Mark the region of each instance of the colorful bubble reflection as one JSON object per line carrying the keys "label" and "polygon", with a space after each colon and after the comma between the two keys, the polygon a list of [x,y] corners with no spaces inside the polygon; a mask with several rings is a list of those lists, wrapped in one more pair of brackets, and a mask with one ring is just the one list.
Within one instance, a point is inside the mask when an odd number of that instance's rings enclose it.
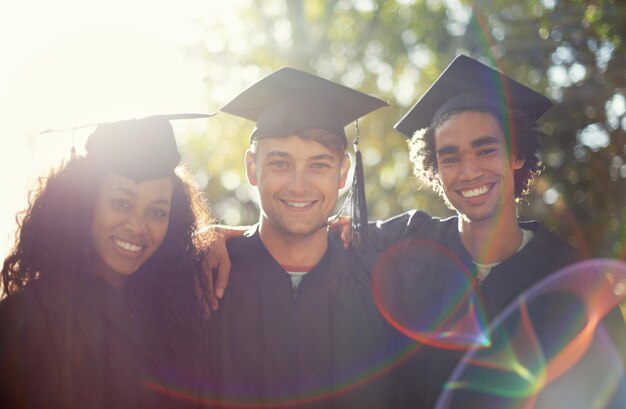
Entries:
{"label": "colorful bubble reflection", "polygon": [[476,285],[475,276],[455,254],[437,242],[421,239],[412,239],[391,247],[380,257],[372,273],[372,291],[377,307],[391,325],[406,336],[424,344],[447,349],[466,349],[472,345],[488,346],[490,342],[487,329],[487,321],[480,295],[474,290]]}
{"label": "colorful bubble reflection", "polygon": [[626,407],[626,379],[624,373],[624,359],[626,355],[626,326],[617,306],[626,298],[626,263],[617,260],[597,259],[577,263],[550,276],[529,290],[495,320],[490,331],[491,344],[487,349],[483,345],[470,349],[455,370],[437,405],[437,409],[474,407],[489,408],[591,408]]}

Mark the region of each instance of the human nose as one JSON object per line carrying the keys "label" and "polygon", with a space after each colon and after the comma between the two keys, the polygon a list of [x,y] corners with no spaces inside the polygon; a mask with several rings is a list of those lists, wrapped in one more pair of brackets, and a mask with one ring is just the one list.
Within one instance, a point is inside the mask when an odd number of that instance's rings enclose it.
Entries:
{"label": "human nose", "polygon": [[480,176],[482,173],[480,166],[471,158],[462,158],[460,163],[461,175],[461,180],[472,180]]}
{"label": "human nose", "polygon": [[308,190],[310,185],[309,176],[304,169],[296,169],[293,173],[289,183],[289,189],[293,192],[297,193],[304,192]]}
{"label": "human nose", "polygon": [[138,213],[132,213],[127,220],[125,226],[127,230],[134,234],[139,235],[147,232],[147,224],[145,218],[142,214]]}

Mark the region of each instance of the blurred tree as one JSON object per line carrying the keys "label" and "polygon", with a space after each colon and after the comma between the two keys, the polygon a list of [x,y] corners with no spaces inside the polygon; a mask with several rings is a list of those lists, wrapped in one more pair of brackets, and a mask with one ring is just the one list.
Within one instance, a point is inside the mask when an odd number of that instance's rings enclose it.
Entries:
{"label": "blurred tree", "polygon": [[[540,218],[576,246],[592,256],[626,257],[626,204],[626,49],[626,6],[618,0],[587,1],[541,0],[514,2],[507,0],[476,0],[468,3],[457,0],[263,0],[233,0],[233,9],[201,18],[204,41],[189,51],[205,60],[207,99],[214,109],[263,76],[284,65],[299,68],[388,100],[391,106],[373,113],[360,123],[371,218],[384,218],[415,207],[443,217],[451,213],[436,196],[413,177],[404,138],[391,127],[421,95],[457,53],[465,53],[496,67],[549,96],[557,103],[542,125],[548,135],[542,153],[546,169],[520,212],[524,218]],[[224,114],[212,121],[208,137],[191,137],[183,147],[183,155],[206,191],[215,214],[228,224],[254,223],[258,218],[254,191],[247,184],[243,170],[243,155],[253,123]],[[348,128],[349,139],[354,133],[353,127]]]}

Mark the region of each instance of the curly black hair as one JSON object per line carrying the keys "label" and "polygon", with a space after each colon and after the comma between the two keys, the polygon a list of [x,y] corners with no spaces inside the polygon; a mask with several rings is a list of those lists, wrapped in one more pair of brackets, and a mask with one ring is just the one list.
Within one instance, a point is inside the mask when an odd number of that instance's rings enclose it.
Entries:
{"label": "curly black hair", "polygon": [[445,199],[444,191],[438,176],[437,160],[435,145],[435,132],[437,127],[454,115],[465,111],[482,112],[490,114],[497,120],[504,133],[509,152],[513,152],[516,158],[525,160],[524,165],[514,173],[515,191],[515,197],[518,202],[528,193],[533,180],[541,173],[542,165],[538,155],[540,141],[544,134],[534,122],[530,121],[523,111],[515,110],[506,113],[499,110],[487,108],[464,108],[448,112],[431,126],[416,132],[408,142],[410,154],[410,159],[413,164],[413,170],[415,175],[423,180]]}
{"label": "curly black hair", "polygon": [[[207,279],[201,270],[201,250],[207,248],[213,237],[207,234],[197,234],[199,228],[213,222],[204,197],[184,169],[178,167],[171,177],[173,184],[172,203],[168,230],[162,243],[153,256],[129,277],[124,287],[130,307],[149,339],[154,340],[168,355],[189,363],[196,361],[206,340],[207,321],[209,317]],[[4,296],[19,292],[34,280],[45,279],[49,284],[60,283],[60,287],[69,291],[96,256],[91,231],[94,204],[98,188],[106,175],[94,167],[87,157],[75,157],[53,169],[47,177],[40,178],[37,188],[30,193],[28,208],[17,216],[18,229],[13,248],[5,259],[1,273]]]}

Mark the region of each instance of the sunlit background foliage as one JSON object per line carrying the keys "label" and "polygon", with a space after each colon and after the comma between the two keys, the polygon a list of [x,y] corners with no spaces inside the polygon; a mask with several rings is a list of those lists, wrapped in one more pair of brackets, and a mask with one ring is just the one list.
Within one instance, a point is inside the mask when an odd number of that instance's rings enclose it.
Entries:
{"label": "sunlit background foliage", "polygon": [[[457,53],[465,53],[497,67],[522,82],[548,95],[556,105],[544,118],[543,127],[547,135],[541,154],[546,168],[525,203],[519,206],[521,218],[539,218],[587,255],[626,258],[626,98],[626,4],[620,1],[544,0],[513,1],[495,0],[330,0],[231,0],[230,16],[218,10],[197,20],[203,39],[185,50],[191,58],[202,61],[208,106],[215,110],[249,85],[278,68],[290,65],[386,99],[391,106],[368,116],[360,124],[371,218],[385,218],[416,207],[440,216],[451,214],[439,198],[412,176],[405,138],[391,127],[420,96]],[[209,124],[208,136],[188,136],[182,147],[184,157],[207,194],[215,214],[226,224],[249,224],[258,220],[255,192],[248,186],[243,171],[243,155],[253,123],[223,113]],[[354,127],[348,127],[349,139],[354,136]]]}

